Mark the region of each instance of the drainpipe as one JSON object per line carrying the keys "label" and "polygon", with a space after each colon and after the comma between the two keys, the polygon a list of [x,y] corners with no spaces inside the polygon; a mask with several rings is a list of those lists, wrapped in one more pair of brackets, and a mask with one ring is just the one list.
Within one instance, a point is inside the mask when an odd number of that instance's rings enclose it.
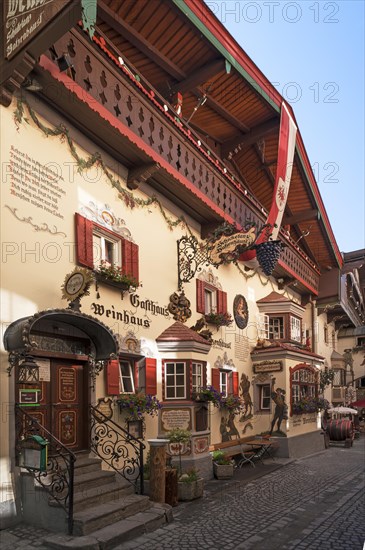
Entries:
{"label": "drainpipe", "polygon": [[312,334],[311,342],[312,340],[311,350],[313,353],[317,353],[318,345],[317,341],[316,340],[315,328],[316,316],[316,301],[312,299],[312,295],[310,299],[311,309],[311,336]]}

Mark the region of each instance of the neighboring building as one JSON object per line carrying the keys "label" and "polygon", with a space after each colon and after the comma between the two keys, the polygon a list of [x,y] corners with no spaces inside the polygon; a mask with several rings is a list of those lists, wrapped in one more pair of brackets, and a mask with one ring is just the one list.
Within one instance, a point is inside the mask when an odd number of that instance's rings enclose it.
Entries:
{"label": "neighboring building", "polygon": [[[191,443],[184,448],[184,466],[195,464],[208,479],[212,474],[209,444],[270,431],[274,415],[273,388],[285,389],[288,417],[282,421],[279,453],[283,456],[300,456],[324,448],[318,413],[298,414],[298,404],[303,398],[318,399],[320,370],[331,365],[332,347],[322,343],[324,326],[330,340],[339,328],[331,315],[321,281],[330,273],[341,273],[343,263],[298,129],[296,135],[290,189],[276,179],[279,136],[283,134],[283,119],[294,128],[293,111],[201,0],[99,2],[93,38],[78,24],[80,3],[73,2],[73,16],[63,11],[47,26],[13,56],[3,60],[1,121],[7,139],[2,139],[3,178],[2,187],[2,321],[5,348],[1,352],[3,427],[1,447],[4,524],[13,521],[19,489],[18,448],[28,412],[67,448],[77,453],[95,447],[91,426],[100,421],[100,411],[137,436],[141,428],[116,404],[120,394],[144,393],[156,396],[163,405],[157,416],[144,415],[143,438],[163,437],[177,426],[192,431]],[[268,229],[285,245],[271,269],[252,246],[269,237],[259,230],[272,219],[280,222]],[[210,385],[223,394],[240,398],[240,414],[197,401],[201,388]],[[113,266],[120,266],[130,284],[112,281]],[[348,315],[355,327],[364,324],[364,317],[354,320],[352,308]],[[346,274],[348,284],[356,291],[356,278]],[[18,423],[13,413],[16,404]]]}

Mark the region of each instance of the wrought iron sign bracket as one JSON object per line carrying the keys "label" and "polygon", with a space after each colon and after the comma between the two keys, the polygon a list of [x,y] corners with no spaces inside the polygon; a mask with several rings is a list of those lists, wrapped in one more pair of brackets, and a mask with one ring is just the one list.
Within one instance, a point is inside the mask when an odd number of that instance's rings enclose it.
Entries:
{"label": "wrought iron sign bracket", "polygon": [[207,247],[202,247],[194,236],[184,236],[177,241],[178,263],[178,288],[181,292],[183,283],[187,283],[194,277],[197,272],[201,270],[204,265],[208,266],[210,263],[209,255]]}

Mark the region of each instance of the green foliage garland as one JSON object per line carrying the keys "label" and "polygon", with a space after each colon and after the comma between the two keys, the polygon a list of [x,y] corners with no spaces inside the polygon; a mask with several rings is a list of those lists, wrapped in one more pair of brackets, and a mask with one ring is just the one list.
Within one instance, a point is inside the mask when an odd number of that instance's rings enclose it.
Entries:
{"label": "green foliage garland", "polygon": [[126,206],[132,209],[136,207],[147,208],[153,205],[157,207],[171,231],[178,226],[184,227],[191,236],[191,231],[183,215],[174,220],[168,216],[157,197],[153,196],[147,199],[136,198],[131,192],[126,190],[107,168],[100,153],[96,152],[86,159],[78,155],[74,142],[70,136],[69,131],[64,124],[60,124],[53,129],[44,125],[39,119],[33,110],[23,98],[19,98],[17,102],[17,106],[14,112],[14,121],[18,131],[21,123],[25,122],[29,125],[29,119],[25,117],[25,106],[30,117],[36,126],[48,137],[60,137],[61,143],[66,142],[72,156],[75,160],[77,165],[77,171],[80,173],[95,166],[100,167],[112,186],[119,192],[118,197],[124,202]]}

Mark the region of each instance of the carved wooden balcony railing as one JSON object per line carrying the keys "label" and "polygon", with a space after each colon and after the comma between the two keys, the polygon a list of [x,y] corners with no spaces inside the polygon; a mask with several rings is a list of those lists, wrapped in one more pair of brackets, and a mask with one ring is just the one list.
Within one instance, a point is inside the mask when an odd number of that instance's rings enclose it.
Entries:
{"label": "carved wooden balcony railing", "polygon": [[[94,44],[82,31],[72,30],[54,44],[54,48],[49,52],[49,56],[56,64],[56,58],[67,52],[72,61],[72,77],[76,83],[156,153],[205,197],[236,222],[244,227],[248,220],[255,222],[260,228],[265,222],[267,213],[260,203],[229,173],[221,160],[200,140],[198,135],[181,120],[177,116],[166,102],[146,83],[118,60],[120,54],[116,51],[114,46],[97,32],[94,37]],[[280,258],[280,268],[291,277],[295,276],[301,281],[302,291],[318,293],[319,273],[315,265],[290,238],[282,238],[287,245]]]}

